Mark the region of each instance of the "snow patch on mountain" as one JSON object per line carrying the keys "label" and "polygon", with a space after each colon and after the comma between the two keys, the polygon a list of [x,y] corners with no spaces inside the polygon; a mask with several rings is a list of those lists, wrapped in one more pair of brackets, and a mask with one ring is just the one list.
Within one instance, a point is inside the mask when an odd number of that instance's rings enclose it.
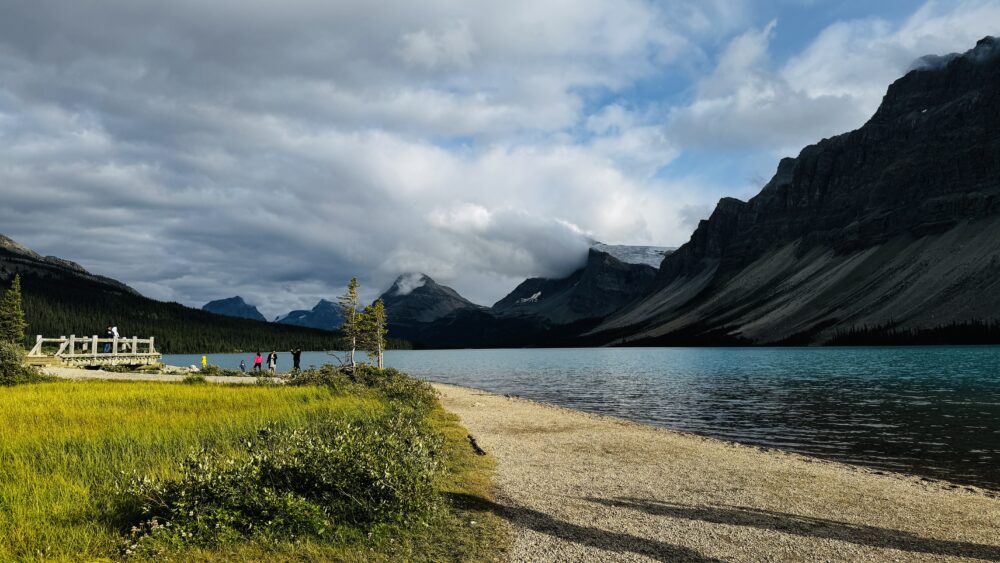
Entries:
{"label": "snow patch on mountain", "polygon": [[541,292],[537,292],[529,297],[518,299],[517,303],[521,304],[522,303],[537,303],[539,300],[542,294]]}

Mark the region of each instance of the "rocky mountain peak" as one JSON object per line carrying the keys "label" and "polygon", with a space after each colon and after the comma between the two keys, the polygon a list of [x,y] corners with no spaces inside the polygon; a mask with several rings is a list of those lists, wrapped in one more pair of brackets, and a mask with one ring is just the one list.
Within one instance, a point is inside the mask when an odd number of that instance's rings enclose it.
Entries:
{"label": "rocky mountain peak", "polygon": [[452,288],[440,285],[424,273],[406,273],[398,277],[389,289],[380,296],[385,305],[390,324],[406,324],[430,322],[458,309],[475,309],[480,307],[469,301]]}

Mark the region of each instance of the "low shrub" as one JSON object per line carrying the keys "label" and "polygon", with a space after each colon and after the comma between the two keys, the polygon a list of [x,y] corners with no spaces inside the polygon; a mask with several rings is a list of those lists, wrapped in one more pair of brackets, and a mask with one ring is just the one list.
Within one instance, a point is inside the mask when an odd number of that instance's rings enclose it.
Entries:
{"label": "low shrub", "polygon": [[431,513],[437,504],[433,481],[439,469],[438,453],[443,439],[409,417],[396,415],[378,419],[362,425],[338,422],[318,422],[295,430],[267,427],[248,443],[245,457],[223,458],[204,450],[184,461],[179,480],[157,482],[148,478],[133,479],[125,488],[123,513],[132,515],[128,552],[146,556],[181,546],[212,546],[245,538],[284,540],[306,537],[322,538],[347,528],[371,533],[383,524],[409,524]]}
{"label": "low shrub", "polygon": [[380,369],[369,365],[358,365],[349,374],[350,380],[374,390],[387,399],[413,409],[422,415],[426,415],[433,409],[437,399],[437,393],[429,383],[415,379],[393,368]]}
{"label": "low shrub", "polygon": [[21,345],[13,343],[0,341],[0,385],[6,386],[47,381],[54,379],[41,373],[35,368],[24,364],[26,353]]}
{"label": "low shrub", "polygon": [[188,384],[206,384],[207,380],[204,374],[196,372],[192,372],[184,376],[181,383]]}
{"label": "low shrub", "polygon": [[210,364],[200,369],[198,372],[205,376],[225,376],[232,377],[245,375],[244,373],[238,370],[226,369],[221,368],[217,365],[212,365]]}
{"label": "low shrub", "polygon": [[105,366],[100,369],[103,371],[113,373],[143,373],[156,374],[161,373],[162,369],[159,365],[117,365],[113,366]]}
{"label": "low shrub", "polygon": [[340,392],[348,391],[353,384],[351,380],[344,372],[330,365],[326,365],[319,368],[311,368],[294,374],[292,378],[288,381],[288,385],[301,386],[307,386],[312,385],[329,387],[334,390]]}
{"label": "low shrub", "polygon": [[289,383],[293,385],[324,385],[341,392],[368,390],[373,392],[397,406],[412,409],[421,415],[426,415],[435,406],[437,394],[430,384],[410,377],[392,368],[382,369],[365,364],[360,364],[353,368],[338,368],[328,365],[318,369],[309,369],[297,374]]}

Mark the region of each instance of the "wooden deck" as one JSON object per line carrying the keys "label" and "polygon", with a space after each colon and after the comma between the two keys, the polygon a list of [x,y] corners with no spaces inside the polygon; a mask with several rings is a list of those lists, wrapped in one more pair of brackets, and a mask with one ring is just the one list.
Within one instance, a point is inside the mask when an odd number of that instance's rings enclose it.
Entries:
{"label": "wooden deck", "polygon": [[98,338],[97,336],[79,337],[72,335],[68,337],[48,338],[38,335],[34,346],[26,357],[26,362],[33,365],[57,365],[83,367],[108,366],[133,366],[159,364],[163,356],[156,351],[153,337],[142,339],[134,336],[130,338]]}

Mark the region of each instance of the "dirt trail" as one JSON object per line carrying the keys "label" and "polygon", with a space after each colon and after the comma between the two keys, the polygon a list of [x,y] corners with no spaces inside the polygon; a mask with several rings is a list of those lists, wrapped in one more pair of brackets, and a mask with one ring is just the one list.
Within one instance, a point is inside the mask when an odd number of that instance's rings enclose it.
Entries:
{"label": "dirt trail", "polygon": [[[49,367],[40,368],[44,373],[65,379],[82,380],[86,379],[107,380],[179,382],[184,380],[185,374],[122,373],[110,372],[99,370],[92,370],[76,368],[56,367]],[[213,383],[240,384],[255,384],[258,378],[251,376],[206,376],[206,381]],[[279,378],[267,378],[278,384],[284,382]]]}
{"label": "dirt trail", "polygon": [[1000,498],[987,491],[870,470],[776,451],[768,451],[453,386],[436,385],[445,407],[459,415],[480,446],[497,458],[498,501],[493,508],[514,525],[513,561],[942,561],[975,560],[1000,561]]}

